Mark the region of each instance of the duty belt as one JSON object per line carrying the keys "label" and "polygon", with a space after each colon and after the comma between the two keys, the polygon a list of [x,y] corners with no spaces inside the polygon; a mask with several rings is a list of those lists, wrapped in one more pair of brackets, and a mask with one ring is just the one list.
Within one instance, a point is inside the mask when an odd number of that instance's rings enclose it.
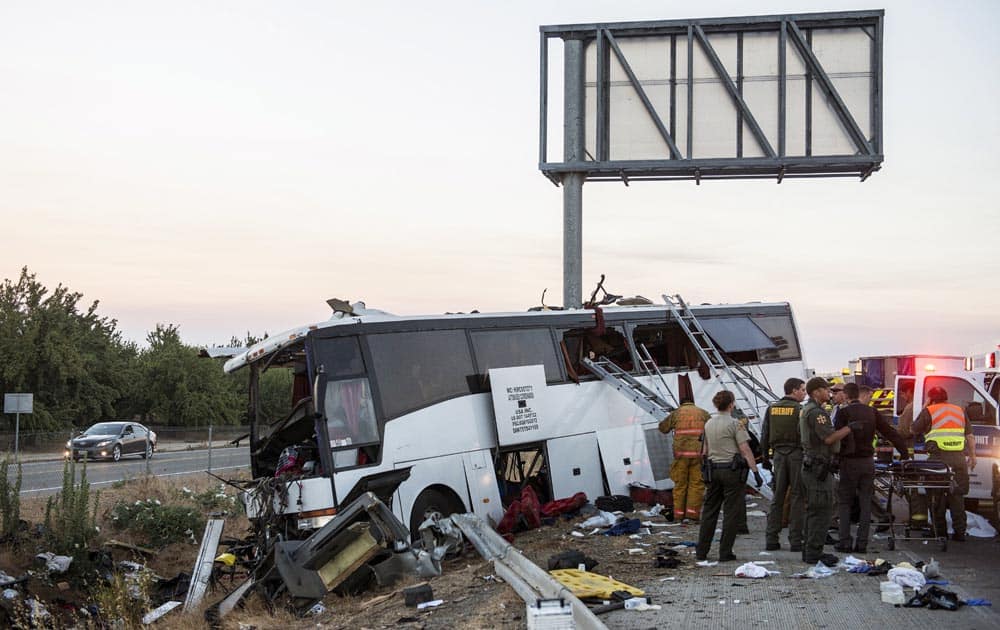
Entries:
{"label": "duty belt", "polygon": [[782,443],[780,444],[771,444],[771,448],[776,451],[779,451],[783,449],[787,449],[788,451],[797,450],[803,449],[800,443]]}

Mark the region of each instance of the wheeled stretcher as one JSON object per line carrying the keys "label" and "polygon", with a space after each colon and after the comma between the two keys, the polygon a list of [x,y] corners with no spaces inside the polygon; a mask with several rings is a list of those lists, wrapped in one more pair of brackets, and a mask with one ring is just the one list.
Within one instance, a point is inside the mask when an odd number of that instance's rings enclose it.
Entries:
{"label": "wheeled stretcher", "polygon": [[[947,465],[938,460],[908,460],[876,465],[875,491],[885,497],[890,518],[888,529],[888,550],[894,550],[896,540],[926,540],[923,536],[913,538],[908,518],[902,523],[897,523],[893,517],[893,499],[897,496],[907,500],[912,493],[925,493],[928,497],[932,516],[938,502],[946,500],[949,493],[953,491],[953,474]],[[931,537],[937,539],[942,551],[947,551],[947,531],[941,532],[936,530],[934,519],[930,519]],[[896,536],[897,530],[901,526],[904,536]]]}

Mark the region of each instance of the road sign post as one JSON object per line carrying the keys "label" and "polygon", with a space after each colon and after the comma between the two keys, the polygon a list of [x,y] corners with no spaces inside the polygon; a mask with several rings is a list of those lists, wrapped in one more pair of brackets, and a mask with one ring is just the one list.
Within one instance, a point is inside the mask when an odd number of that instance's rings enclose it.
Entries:
{"label": "road sign post", "polygon": [[4,414],[15,414],[15,432],[14,451],[15,459],[17,459],[19,452],[19,419],[21,413],[29,414],[33,412],[33,393],[4,393]]}

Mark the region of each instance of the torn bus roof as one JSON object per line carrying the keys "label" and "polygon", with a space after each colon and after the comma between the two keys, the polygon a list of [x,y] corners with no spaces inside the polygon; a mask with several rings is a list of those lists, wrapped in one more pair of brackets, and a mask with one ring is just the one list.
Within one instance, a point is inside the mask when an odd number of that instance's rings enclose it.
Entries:
{"label": "torn bus roof", "polygon": [[[399,316],[381,310],[366,308],[364,301],[351,304],[351,314],[337,309],[329,320],[290,329],[271,336],[229,359],[224,365],[225,372],[231,373],[300,342],[311,331],[343,325],[395,321],[414,321],[491,318],[512,316],[545,318],[576,313],[594,313],[588,309],[574,309],[520,312],[457,313]],[[690,305],[692,311],[725,311],[732,309],[788,307],[788,302],[748,302],[731,304],[712,304]],[[623,311],[659,313],[664,311],[669,318],[669,310],[665,304],[633,305],[626,306],[608,305],[601,308],[607,314]]]}
{"label": "torn bus roof", "polygon": [[234,356],[223,365],[225,373],[231,373],[266,356],[270,355],[294,344],[306,336],[310,331],[333,326],[355,323],[378,321],[383,321],[396,318],[398,316],[376,309],[367,309],[363,302],[357,302],[352,305],[353,314],[349,315],[345,312],[336,310],[329,320],[304,326],[293,328],[276,334],[248,348],[243,352]]}
{"label": "torn bus roof", "polygon": [[211,347],[205,347],[199,348],[199,358],[210,358],[214,359],[219,358],[230,358],[245,351],[245,348],[239,347],[228,347],[215,346]]}

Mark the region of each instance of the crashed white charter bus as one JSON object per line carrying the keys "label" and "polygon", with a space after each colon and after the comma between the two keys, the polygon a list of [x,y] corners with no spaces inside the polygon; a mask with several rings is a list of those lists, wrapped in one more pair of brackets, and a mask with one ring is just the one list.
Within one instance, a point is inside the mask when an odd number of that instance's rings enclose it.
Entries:
{"label": "crashed white charter bus", "polygon": [[[588,369],[584,358],[606,357],[636,380],[674,401],[688,396],[705,409],[722,385],[669,305],[607,306],[596,309],[543,310],[515,313],[396,316],[358,304],[342,306],[328,321],[276,334],[226,361],[226,372],[249,368],[249,407],[251,463],[254,478],[282,485],[281,497],[268,497],[290,535],[320,527],[363,491],[374,491],[414,533],[427,512],[473,512],[495,524],[526,482],[534,486],[542,503],[584,492],[590,500],[605,494],[626,494],[632,481],[659,488],[670,488],[671,438],[656,430],[660,420]],[[803,377],[806,371],[792,310],[787,302],[692,306],[690,310],[726,361],[778,393],[787,377]],[[265,418],[259,394],[264,371],[289,368],[293,373],[288,410]],[[261,500],[247,497],[248,514],[252,519],[263,511]]]}

